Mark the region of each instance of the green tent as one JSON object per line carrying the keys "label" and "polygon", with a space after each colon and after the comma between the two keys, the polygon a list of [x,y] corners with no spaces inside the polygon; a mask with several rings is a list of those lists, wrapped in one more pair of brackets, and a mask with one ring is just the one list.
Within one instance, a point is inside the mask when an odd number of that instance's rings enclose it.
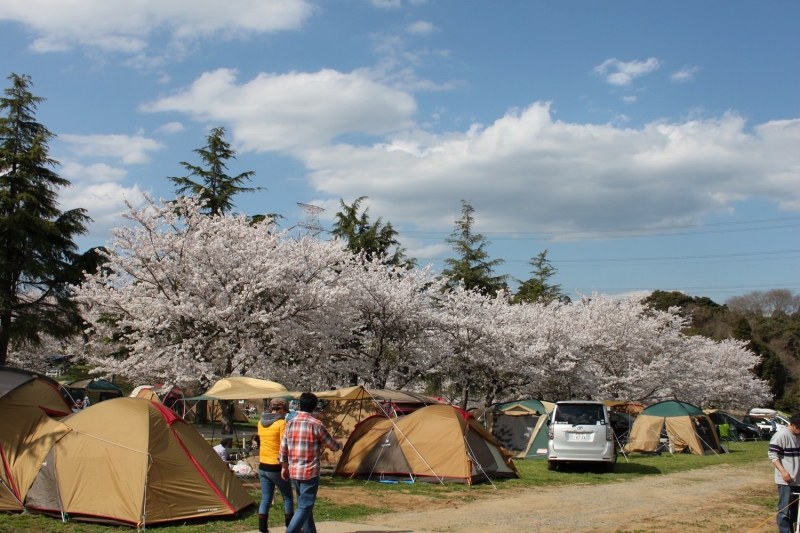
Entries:
{"label": "green tent", "polygon": [[713,424],[706,414],[696,406],[675,400],[661,402],[648,407],[637,417],[631,430],[629,439],[625,447],[625,451],[656,452],[666,443],[670,450],[679,453],[687,449],[696,454],[703,455],[723,452],[718,436]]}
{"label": "green tent", "polygon": [[80,381],[70,382],[63,385],[75,400],[81,400],[88,394],[92,403],[97,403],[108,399],[125,396],[123,391],[111,382],[101,379],[85,379]]}
{"label": "green tent", "polygon": [[549,402],[543,402],[533,399],[529,399],[498,404],[484,410],[478,418],[491,433],[501,446],[512,453],[515,459],[534,459],[547,458],[547,418],[552,409],[553,404]]}
{"label": "green tent", "polygon": [[664,417],[689,416],[704,416],[706,413],[697,407],[688,403],[677,401],[664,401],[655,404],[643,410],[641,414],[646,415]]}

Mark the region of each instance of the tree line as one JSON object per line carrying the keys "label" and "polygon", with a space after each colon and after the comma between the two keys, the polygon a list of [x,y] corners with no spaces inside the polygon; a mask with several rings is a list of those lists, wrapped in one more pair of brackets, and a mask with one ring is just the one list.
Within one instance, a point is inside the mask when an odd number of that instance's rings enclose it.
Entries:
{"label": "tree line", "polygon": [[[483,404],[524,396],[552,399],[597,397],[649,401],[675,397],[707,406],[744,407],[768,403],[779,390],[768,350],[775,350],[770,341],[731,331],[730,335],[693,334],[703,323],[696,308],[660,304],[656,293],[645,303],[594,295],[572,302],[550,279],[555,273],[545,250],[531,259],[532,275],[511,292],[508,277],[494,272],[503,263],[488,254],[489,241],[474,231],[474,210],[467,200],[448,240],[456,257],[447,259],[441,277],[407,257],[390,222],[371,221],[362,196],[349,205],[342,200],[329,241],[295,236],[277,226],[277,216],[234,214],[234,195],[258,189],[244,186],[255,175],[252,171],[229,176],[227,166],[235,157],[222,127],[210,130],[205,147],[196,150],[202,164],[181,163],[190,175],[168,178],[176,185],[176,200],[162,204],[147,197],[144,208],[129,207],[125,224],[114,229],[109,246],[78,255],[74,240],[89,221],[84,210],[57,211],[56,190],[70,184],[51,170],[58,164],[47,156],[50,132],[35,122],[36,105],[43,100],[30,94],[30,77],[13,75],[0,107],[7,115],[0,120],[0,221],[2,232],[0,274],[0,361],[33,366],[53,350],[82,357],[100,372],[143,381],[159,380],[205,388],[223,376],[245,375],[276,380],[296,387],[327,388],[359,383],[378,388],[414,388],[452,397],[465,407],[475,399]],[[761,331],[755,318],[750,331]]]}

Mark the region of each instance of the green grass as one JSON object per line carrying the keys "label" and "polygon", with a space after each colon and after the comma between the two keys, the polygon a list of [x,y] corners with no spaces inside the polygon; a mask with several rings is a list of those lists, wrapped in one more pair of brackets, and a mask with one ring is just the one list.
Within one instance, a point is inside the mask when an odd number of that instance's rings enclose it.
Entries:
{"label": "green grass", "polygon": [[[755,461],[767,461],[768,442],[750,442],[731,446],[731,453],[701,457],[689,454],[650,456],[632,454],[627,463],[621,454],[614,473],[604,473],[581,468],[559,471],[549,471],[545,460],[516,461],[521,479],[493,481],[499,491],[517,491],[532,487],[560,486],[577,484],[594,485],[685,471],[716,465],[723,465],[733,468]],[[445,498],[468,502],[496,493],[490,483],[482,483],[471,487],[459,484],[444,485],[423,483],[405,484],[386,484],[323,476],[320,486],[335,491],[364,490],[375,496],[370,501],[376,506],[356,505],[338,505],[324,495],[317,499],[315,518],[319,521],[355,521],[373,514],[391,512],[389,503],[394,495],[419,495],[436,499]],[[0,533],[7,533],[23,531],[34,533],[98,533],[128,532],[132,529],[71,522],[65,523],[53,518],[37,515],[0,513]],[[224,519],[191,521],[184,524],[147,527],[152,530],[166,533],[233,533],[257,529],[257,507],[242,510],[241,516]],[[270,526],[283,525],[282,500],[278,496],[270,512]],[[751,502],[772,509],[776,503],[776,498],[763,498]],[[255,501],[260,500],[260,491],[251,491]],[[622,531],[617,533],[649,533],[639,530],[634,532]]]}

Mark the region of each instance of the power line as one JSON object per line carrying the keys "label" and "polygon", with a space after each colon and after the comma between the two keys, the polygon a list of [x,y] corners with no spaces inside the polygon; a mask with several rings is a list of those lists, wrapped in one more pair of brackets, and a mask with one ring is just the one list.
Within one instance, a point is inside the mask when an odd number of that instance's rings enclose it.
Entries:
{"label": "power line", "polygon": [[[497,235],[496,240],[537,240],[539,236],[557,236],[603,234],[602,238],[622,238],[686,235],[712,234],[717,233],[735,233],[751,231],[758,231],[799,227],[800,224],[783,224],[759,227],[682,232],[670,231],[675,230],[702,228],[715,228],[731,226],[740,226],[748,224],[761,224],[771,222],[779,222],[800,220],[800,216],[776,218],[689,225],[679,225],[656,227],[645,227],[573,230],[551,231],[542,230],[526,231],[514,231],[480,232],[484,235]],[[412,236],[417,235],[443,236],[450,235],[450,232],[438,231],[404,231],[403,234]],[[501,237],[506,234],[512,237]],[[635,233],[644,233],[639,236]],[[590,237],[584,240],[592,240]],[[669,233],[658,233],[666,231]]]}

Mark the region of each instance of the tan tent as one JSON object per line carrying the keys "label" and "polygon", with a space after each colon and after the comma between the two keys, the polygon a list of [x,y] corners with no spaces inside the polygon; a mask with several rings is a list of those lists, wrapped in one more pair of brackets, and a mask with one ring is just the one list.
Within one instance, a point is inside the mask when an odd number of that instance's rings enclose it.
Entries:
{"label": "tan tent", "polygon": [[196,431],[166,407],[140,398],[119,398],[100,403],[63,421],[71,430],[52,446],[35,480],[28,491],[24,503],[27,509],[48,514],[67,515],[74,520],[92,521],[138,526],[192,518],[231,515],[255,502],[222,460]]}
{"label": "tan tent", "polygon": [[28,491],[39,471],[42,463],[55,442],[61,439],[70,430],[66,425],[50,418],[38,407],[20,406],[13,409],[2,409],[2,431],[0,431],[0,511],[23,511],[22,503],[25,499]]}
{"label": "tan tent", "polygon": [[254,400],[275,397],[287,392],[286,387],[278,383],[266,380],[246,377],[232,377],[219,380],[202,396],[213,398],[219,400]]}
{"label": "tan tent", "polygon": [[[386,389],[365,389],[362,385],[335,390],[314,392],[318,399],[328,402],[320,413],[319,418],[333,437],[345,443],[359,423],[369,417],[378,414],[384,414],[393,418],[411,413],[422,407],[442,403],[437,400],[415,392]],[[324,466],[335,466],[343,453],[324,449],[319,457]],[[301,392],[291,392],[282,396],[287,397],[299,398]]]}
{"label": "tan tent", "polygon": [[57,382],[46,376],[25,370],[8,367],[0,367],[0,412],[5,419],[5,413],[22,406],[31,406],[38,407],[49,415],[57,417],[66,416],[72,412],[71,407],[62,394],[63,389]]}
{"label": "tan tent", "polygon": [[418,410],[404,418],[390,419],[377,416],[368,419],[358,426],[347,442],[336,470],[337,474],[353,477],[358,476],[374,479],[395,478],[409,478],[423,481],[442,482],[473,483],[501,477],[519,477],[509,453],[502,449],[491,435],[469,414],[447,405],[432,405]]}
{"label": "tan tent", "polygon": [[653,405],[643,410],[635,421],[625,448],[626,451],[651,452],[657,451],[661,444],[662,429],[664,430],[671,450],[680,453],[688,448],[691,452],[700,455],[706,455],[710,453],[721,453],[721,448],[718,436],[714,427],[707,415],[697,407],[684,402],[674,401],[665,401]]}

